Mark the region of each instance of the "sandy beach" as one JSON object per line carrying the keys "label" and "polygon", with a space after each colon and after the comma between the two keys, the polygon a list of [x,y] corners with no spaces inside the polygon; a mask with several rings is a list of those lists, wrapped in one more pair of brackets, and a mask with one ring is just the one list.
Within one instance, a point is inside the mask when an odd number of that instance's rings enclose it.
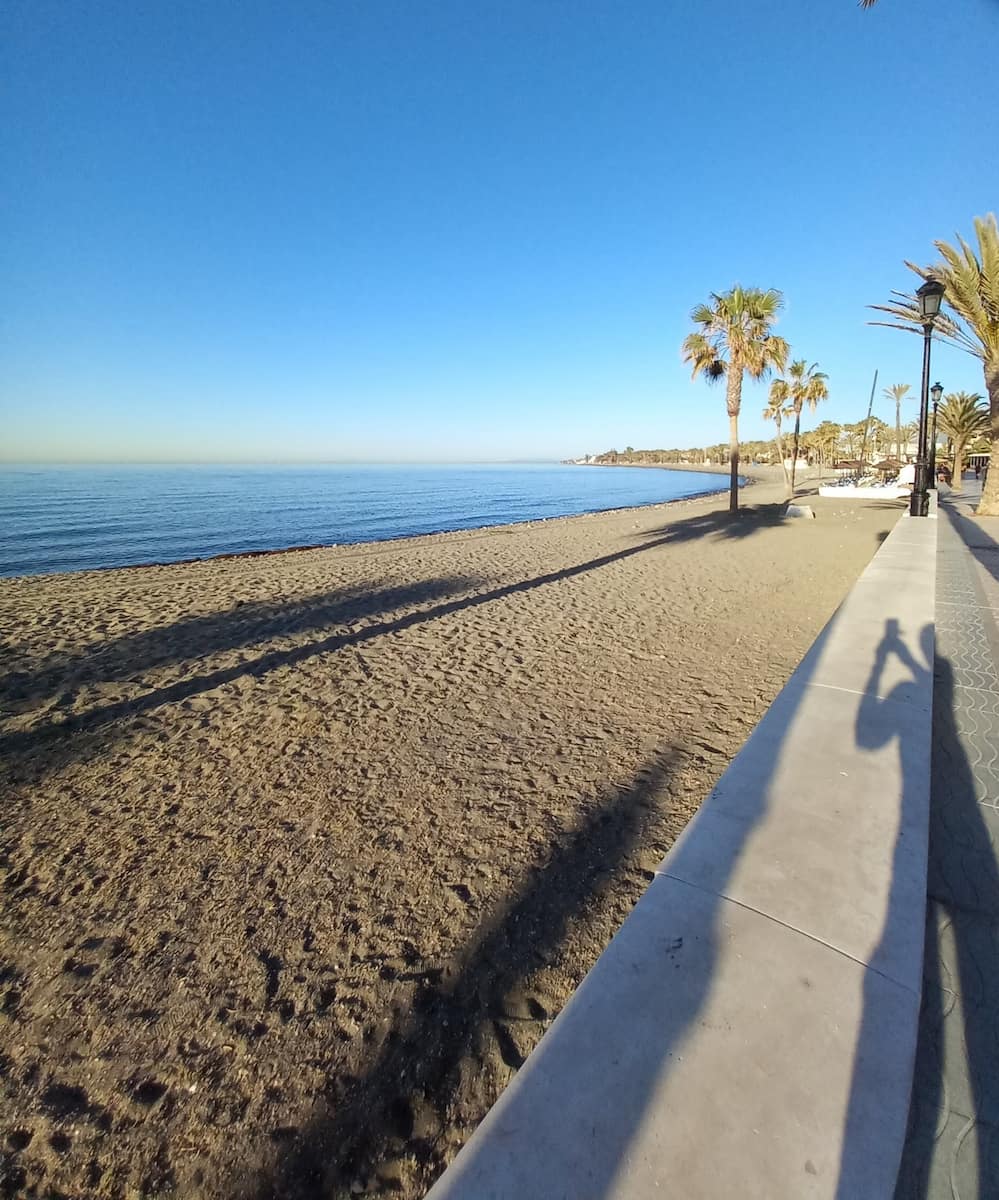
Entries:
{"label": "sandy beach", "polygon": [[779,484],[758,482],[733,521],[724,497],[404,541],[175,565],[0,581],[3,919],[0,937],[0,1020],[3,1028],[0,1196],[244,1198],[422,1194],[486,1112],[631,908],[660,860],[901,513],[902,505],[813,499],[817,521],[780,521]]}

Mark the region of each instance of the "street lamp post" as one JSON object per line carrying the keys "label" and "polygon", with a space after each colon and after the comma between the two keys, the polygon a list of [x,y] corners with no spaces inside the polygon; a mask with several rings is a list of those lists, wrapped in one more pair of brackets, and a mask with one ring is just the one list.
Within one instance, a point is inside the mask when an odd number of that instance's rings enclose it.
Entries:
{"label": "street lamp post", "polygon": [[936,464],[937,430],[938,407],[943,393],[943,386],[937,381],[930,390],[932,401],[932,408],[931,431],[929,450],[929,472],[930,486],[935,488],[937,484]]}
{"label": "street lamp post", "polygon": [[910,500],[910,515],[914,517],[927,517],[929,508],[927,446],[928,430],[929,376],[932,332],[935,320],[938,315],[945,288],[937,279],[929,278],[916,292],[921,316],[924,340],[919,428],[915,477]]}

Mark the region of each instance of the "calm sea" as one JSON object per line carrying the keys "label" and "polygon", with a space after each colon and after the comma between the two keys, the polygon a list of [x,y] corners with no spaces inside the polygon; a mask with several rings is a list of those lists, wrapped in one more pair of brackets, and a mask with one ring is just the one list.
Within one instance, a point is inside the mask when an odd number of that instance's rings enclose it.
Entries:
{"label": "calm sea", "polygon": [[44,573],[151,562],[166,562],[224,554],[314,544],[349,543],[539,519],[665,501],[722,489],[726,481],[717,475],[650,469],[517,464],[444,466],[6,466],[0,467],[0,575]]}

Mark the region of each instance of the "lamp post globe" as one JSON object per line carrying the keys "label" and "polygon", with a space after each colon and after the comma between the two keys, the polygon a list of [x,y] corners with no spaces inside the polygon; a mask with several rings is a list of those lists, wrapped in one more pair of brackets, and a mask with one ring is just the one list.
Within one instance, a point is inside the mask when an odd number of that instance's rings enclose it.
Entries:
{"label": "lamp post globe", "polygon": [[943,284],[935,278],[929,278],[917,290],[916,295],[919,303],[920,313],[923,321],[932,323],[939,314],[942,300],[946,289]]}

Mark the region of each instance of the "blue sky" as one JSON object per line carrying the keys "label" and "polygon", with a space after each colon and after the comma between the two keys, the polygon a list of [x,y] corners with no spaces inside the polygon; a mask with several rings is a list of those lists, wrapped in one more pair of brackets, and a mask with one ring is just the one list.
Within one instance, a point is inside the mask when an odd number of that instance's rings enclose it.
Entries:
{"label": "blue sky", "polygon": [[[971,217],[999,208],[999,111],[992,88],[999,43],[999,0],[883,0],[869,13],[847,0],[693,1],[654,0],[379,0],[54,3],[8,0],[1,17],[0,262],[6,281],[0,328],[0,457],[11,459],[267,460],[556,458],[616,446],[698,445],[726,438],[723,392],[691,381],[678,353],[692,305],[735,282],[782,288],[788,303],[779,331],[830,374],[829,420],[860,419],[872,380],[918,384],[919,340],[868,326],[865,306],[910,283],[902,258],[929,259],[934,238],[971,233]],[[951,389],[984,390],[977,360],[941,348],[932,371]],[[744,390],[742,435],[763,437],[764,386]]]}

